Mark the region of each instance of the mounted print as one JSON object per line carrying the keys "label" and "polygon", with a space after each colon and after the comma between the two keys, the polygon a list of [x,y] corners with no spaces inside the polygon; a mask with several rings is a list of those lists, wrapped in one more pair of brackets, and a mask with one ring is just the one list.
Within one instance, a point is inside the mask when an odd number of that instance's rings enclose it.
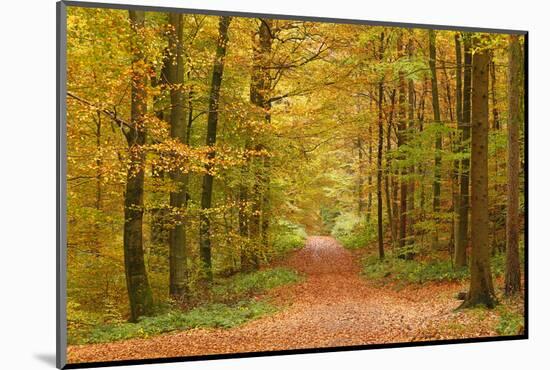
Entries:
{"label": "mounted print", "polygon": [[64,1],[58,5],[58,367],[79,367],[487,341],[527,338],[527,166],[527,32],[439,26]]}

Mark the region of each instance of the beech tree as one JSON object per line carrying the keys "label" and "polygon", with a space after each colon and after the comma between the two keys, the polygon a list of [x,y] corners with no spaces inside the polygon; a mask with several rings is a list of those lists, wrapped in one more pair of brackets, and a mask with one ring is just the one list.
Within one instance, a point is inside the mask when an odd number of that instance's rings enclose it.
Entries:
{"label": "beech tree", "polygon": [[[228,31],[231,18],[226,16],[220,18],[219,25],[219,33],[212,75],[209,103],[206,143],[209,148],[208,159],[212,160],[215,156],[215,149],[218,120],[218,115],[220,92],[224,69],[224,65],[228,40]],[[211,164],[207,163],[206,168],[207,173],[203,176],[201,203],[202,212],[200,222],[200,257],[206,272],[206,281],[212,281],[211,229],[211,222],[208,212],[212,205],[213,182],[214,178],[211,172],[212,168]]]}
{"label": "beech tree", "polygon": [[[170,135],[177,143],[186,144],[187,133],[186,100],[183,89],[185,71],[183,45],[183,39],[184,19],[182,14],[169,13],[169,19],[171,28],[170,33],[168,49],[170,53],[168,60],[167,80],[170,87]],[[170,231],[169,243],[170,247],[170,294],[177,299],[184,299],[187,291],[187,247],[185,218],[184,214],[187,203],[187,190],[189,178],[181,169],[177,168],[171,172],[171,178],[175,185],[176,190],[170,193],[170,206],[177,211],[174,222],[174,227]]]}
{"label": "beech tree", "polygon": [[[459,195],[458,228],[455,241],[455,249],[454,262],[455,266],[460,267],[466,266],[467,262],[467,258],[466,249],[468,241],[470,190],[470,161],[469,156],[465,155],[461,161]],[[461,121],[459,121],[460,139],[460,149],[463,154],[467,151],[469,143],[471,130],[471,96],[472,72],[471,65],[472,61],[471,38],[470,34],[463,34],[464,60],[464,70],[463,97]]]}
{"label": "beech tree", "polygon": [[[429,63],[431,74],[431,87],[434,124],[440,127],[441,123],[438,86],[436,66],[436,32],[433,30],[429,30]],[[441,161],[442,139],[441,131],[437,130],[435,135],[435,148],[434,171],[433,194],[433,211],[436,218],[437,219],[440,208],[441,184]],[[437,228],[433,235],[432,244],[435,248],[438,243],[438,234]]]}
{"label": "beech tree", "polygon": [[490,263],[488,203],[488,135],[489,126],[488,97],[489,50],[476,39],[476,43],[472,46],[476,49],[472,64],[472,115],[471,166],[472,208],[471,212],[472,222],[472,247],[470,269],[471,275],[469,292],[461,307],[470,307],[481,304],[491,308],[495,306],[496,302]]}
{"label": "beech tree", "polygon": [[506,260],[505,283],[504,290],[506,295],[510,296],[519,292],[521,284],[520,279],[519,248],[518,249],[519,239],[519,180],[520,176],[519,171],[520,166],[519,135],[519,128],[521,120],[520,115],[520,104],[521,53],[518,35],[509,35],[508,58],[508,163],[507,186],[506,239]]}
{"label": "beech tree", "polygon": [[153,304],[152,294],[145,266],[143,246],[143,210],[145,153],[143,148],[146,138],[145,122],[147,111],[147,95],[145,87],[147,83],[147,76],[144,70],[140,39],[140,33],[144,26],[145,18],[143,11],[129,11],[130,22],[134,35],[131,83],[131,121],[125,132],[125,136],[128,143],[128,155],[129,159],[126,182],[124,209],[124,229],[123,238],[126,279],[131,311],[131,321],[136,321],[140,316],[148,315],[152,312]]}

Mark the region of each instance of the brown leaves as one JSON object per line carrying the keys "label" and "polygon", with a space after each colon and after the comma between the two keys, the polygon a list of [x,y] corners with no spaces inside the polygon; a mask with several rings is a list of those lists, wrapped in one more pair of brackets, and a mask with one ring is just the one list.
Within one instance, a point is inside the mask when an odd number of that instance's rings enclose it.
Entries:
{"label": "brown leaves", "polygon": [[351,254],[330,237],[310,237],[304,249],[298,251],[284,264],[296,269],[307,276],[306,282],[293,286],[275,289],[269,293],[269,298],[287,309],[272,316],[265,317],[233,329],[192,330],[145,339],[139,339],[107,344],[68,347],[69,362],[121,360],[125,359],[166,357],[323,347],[348,346],[381,343],[389,343],[492,336],[498,315],[495,311],[480,310],[454,311],[457,305],[454,294],[462,288],[459,283],[435,283],[407,286],[397,291],[392,285],[378,286],[360,277],[358,265]]}

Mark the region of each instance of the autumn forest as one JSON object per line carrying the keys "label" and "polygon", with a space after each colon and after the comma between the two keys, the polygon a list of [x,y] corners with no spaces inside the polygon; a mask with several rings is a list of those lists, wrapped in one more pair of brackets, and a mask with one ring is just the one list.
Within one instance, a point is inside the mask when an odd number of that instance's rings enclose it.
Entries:
{"label": "autumn forest", "polygon": [[67,115],[67,306],[68,358],[70,363],[422,341],[520,335],[524,334],[525,102],[524,35],[247,17],[69,7],[67,15],[66,93]]}

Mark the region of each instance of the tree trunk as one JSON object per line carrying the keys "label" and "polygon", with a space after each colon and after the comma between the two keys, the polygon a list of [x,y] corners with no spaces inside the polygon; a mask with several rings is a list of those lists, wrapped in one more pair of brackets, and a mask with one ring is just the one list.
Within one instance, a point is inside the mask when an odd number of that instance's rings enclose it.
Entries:
{"label": "tree trunk", "polygon": [[[432,241],[432,247],[438,247],[438,236],[437,225],[439,217],[440,208],[441,180],[441,160],[442,138],[441,132],[437,129],[435,139],[435,150],[434,171],[433,194],[433,210],[436,223]],[[441,125],[439,99],[436,65],[436,34],[434,30],[429,30],[429,53],[430,57],[429,61],[429,65],[431,73],[432,95],[433,114],[434,118],[434,124],[439,127]]]}
{"label": "tree trunk", "polygon": [[[410,178],[408,181],[408,204],[407,208],[409,217],[408,218],[408,227],[409,239],[408,244],[412,244],[414,240],[412,238],[414,234],[413,225],[414,219],[415,197],[415,166],[412,164],[409,170]],[[415,134],[414,119],[415,91],[414,82],[413,78],[408,78],[408,126],[409,136]],[[409,60],[412,60],[414,52],[413,39],[413,35],[412,30],[410,31],[408,45],[408,54]]]}
{"label": "tree trunk", "polygon": [[205,167],[207,172],[204,176],[202,185],[200,227],[199,231],[200,241],[200,259],[205,271],[205,281],[212,281],[211,229],[210,216],[208,212],[212,204],[213,180],[212,169],[212,162],[215,157],[215,150],[214,148],[216,141],[218,119],[219,97],[223,74],[228,37],[228,30],[231,18],[226,16],[220,18],[219,25],[219,32],[215,57],[214,61],[210,93],[207,126],[206,145],[211,147],[207,157],[208,161]]}
{"label": "tree trunk", "polygon": [[[135,322],[139,317],[151,314],[153,306],[153,300],[145,266],[143,244],[143,208],[145,155],[142,147],[145,143],[146,133],[144,122],[147,111],[147,95],[145,87],[147,83],[147,77],[142,65],[144,57],[140,47],[140,43],[136,41],[133,46],[131,97],[131,126],[125,134],[129,146],[128,155],[128,165],[125,194],[123,242],[124,248],[125,271],[130,307],[130,321]],[[130,22],[136,38],[138,38],[144,26],[145,18],[143,11],[129,11]]]}
{"label": "tree trunk", "polygon": [[[383,99],[384,88],[383,79],[381,79],[378,85],[378,141],[377,164],[377,213],[378,245],[379,257],[382,261],[384,258],[383,231],[383,220],[382,197],[382,172],[383,170],[382,165],[383,143]],[[382,63],[384,51],[384,35],[383,31],[380,35],[379,61]]]}
{"label": "tree trunk", "polygon": [[373,135],[372,126],[369,121],[368,132],[368,139],[369,137],[368,146],[368,176],[367,181],[368,187],[367,210],[367,223],[370,225],[372,209],[372,173],[373,151],[373,144],[372,139]]}
{"label": "tree trunk", "polygon": [[[467,250],[469,222],[469,213],[470,161],[467,155],[461,161],[460,184],[459,204],[458,225],[458,230],[455,239],[455,246],[454,265],[457,267],[463,267],[467,265]],[[460,149],[463,154],[467,151],[469,143],[471,130],[471,93],[472,75],[471,64],[472,60],[471,37],[469,34],[463,34],[464,56],[464,74],[463,93],[462,118],[459,122],[460,136],[461,142]]]}
{"label": "tree trunk", "polygon": [[[400,192],[399,223],[399,247],[403,248],[405,245],[407,233],[407,196],[408,184],[406,179],[404,178],[407,174],[406,168],[401,165]],[[399,108],[398,129],[397,144],[398,148],[406,144],[406,136],[407,122],[405,96],[405,82],[404,73],[401,69],[398,73],[399,85]],[[404,55],[403,32],[400,32],[397,42],[397,49],[398,58],[402,58]],[[400,160],[404,159],[401,155]],[[407,255],[406,257],[411,257]]]}
{"label": "tree trunk", "polygon": [[519,146],[519,127],[521,119],[520,112],[520,103],[521,53],[518,35],[509,35],[508,57],[509,61],[508,68],[508,154],[507,207],[506,230],[506,258],[505,281],[504,291],[506,296],[511,296],[519,292],[521,286],[520,277],[519,252],[518,246],[519,232],[519,163],[520,159]]}
{"label": "tree trunk", "polygon": [[497,105],[496,88],[496,67],[492,53],[490,59],[490,64],[491,86],[491,101],[492,105],[493,123],[493,128],[496,130],[500,130],[500,122],[499,113]]}
{"label": "tree trunk", "polygon": [[[456,72],[455,80],[456,86],[456,110],[457,130],[453,139],[453,150],[455,153],[459,153],[461,144],[459,131],[461,127],[463,119],[462,96],[462,51],[460,39],[460,34],[456,32],[455,37]],[[456,158],[453,162],[452,187],[453,193],[453,225],[452,229],[453,251],[453,262],[455,262],[458,248],[457,240],[458,240],[460,213],[460,161]]]}
{"label": "tree trunk", "polygon": [[[170,230],[169,243],[169,256],[170,276],[169,293],[176,300],[185,300],[187,292],[187,256],[185,210],[187,202],[188,175],[179,169],[173,169],[170,174],[176,190],[170,193],[170,203],[171,209],[177,211],[174,220],[174,227]],[[186,100],[183,92],[184,74],[183,33],[183,14],[169,13],[170,24],[172,28],[169,39],[170,59],[168,71],[168,79],[170,90],[171,111],[170,116],[170,133],[172,138],[179,143],[185,144],[187,136],[187,123],[185,109]]]}
{"label": "tree trunk", "polygon": [[358,215],[360,218],[363,214],[365,206],[364,197],[363,192],[364,194],[364,169],[363,150],[363,146],[360,134],[357,139],[358,163],[358,168],[357,191],[357,197],[358,195],[357,202],[358,200],[357,207]]}
{"label": "tree trunk", "polygon": [[[262,121],[267,125],[271,120],[270,110],[271,106],[269,95],[271,90],[270,61],[272,42],[272,20],[261,18],[258,32],[253,34],[253,68],[250,85],[250,101],[257,109]],[[261,157],[256,159],[258,168],[254,176],[254,181],[252,199],[252,213],[250,223],[250,237],[253,244],[252,249],[248,251],[251,255],[247,258],[253,261],[252,268],[258,269],[261,253],[268,247],[268,232],[270,212],[269,186],[270,166],[269,157]],[[256,151],[267,150],[267,143],[259,142],[255,147]]]}
{"label": "tree trunk", "polygon": [[392,246],[394,246],[398,243],[397,218],[397,210],[398,206],[396,201],[397,197],[397,188],[393,179],[393,175],[391,167],[392,161],[391,156],[388,155],[391,151],[391,132],[393,124],[393,119],[395,107],[395,88],[391,95],[391,102],[388,122],[388,126],[386,140],[386,159],[385,182],[385,191],[388,220],[388,224],[390,228]]}
{"label": "tree trunk", "polygon": [[490,250],[488,238],[489,230],[488,205],[488,130],[489,126],[488,95],[489,52],[484,48],[479,48],[474,56],[472,66],[473,70],[472,89],[472,136],[471,167],[472,205],[472,248],[470,269],[471,273],[469,292],[461,307],[472,307],[480,304],[492,308],[496,305],[490,262]]}

